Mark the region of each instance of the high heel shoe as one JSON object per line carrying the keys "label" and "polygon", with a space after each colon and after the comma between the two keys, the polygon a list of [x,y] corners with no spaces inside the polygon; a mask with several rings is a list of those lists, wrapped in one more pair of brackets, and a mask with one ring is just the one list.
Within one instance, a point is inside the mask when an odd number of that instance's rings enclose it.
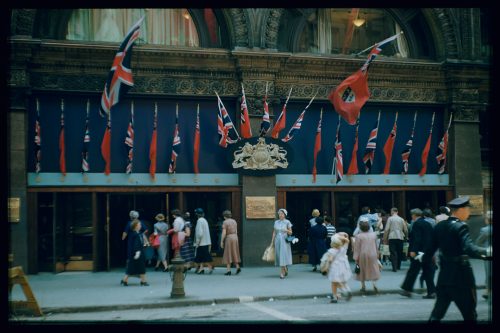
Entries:
{"label": "high heel shoe", "polygon": [[229,271],[224,274],[224,275],[229,276],[231,275],[231,271]]}
{"label": "high heel shoe", "polygon": [[238,275],[241,271],[240,267],[239,269],[238,267],[235,274]]}
{"label": "high heel shoe", "polygon": [[121,280],[120,283],[120,285],[127,286],[128,286],[128,282],[127,282],[123,280]]}
{"label": "high heel shoe", "polygon": [[284,279],[285,278],[283,274],[280,274],[280,279]]}
{"label": "high heel shoe", "polygon": [[141,280],[140,285],[143,286],[150,286],[148,282],[142,282]]}

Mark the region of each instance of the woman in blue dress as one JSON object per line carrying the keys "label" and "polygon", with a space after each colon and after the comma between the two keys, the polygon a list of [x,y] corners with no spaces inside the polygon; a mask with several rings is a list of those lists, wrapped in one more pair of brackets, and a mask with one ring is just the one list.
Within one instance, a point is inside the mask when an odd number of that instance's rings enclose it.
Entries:
{"label": "woman in blue dress", "polygon": [[280,267],[280,278],[283,279],[288,275],[288,270],[287,266],[292,264],[292,259],[291,244],[285,240],[288,235],[292,235],[292,225],[290,221],[286,219],[287,213],[286,209],[278,209],[278,215],[279,219],[275,221],[274,226],[272,238],[272,243],[274,243],[275,249],[275,265]]}

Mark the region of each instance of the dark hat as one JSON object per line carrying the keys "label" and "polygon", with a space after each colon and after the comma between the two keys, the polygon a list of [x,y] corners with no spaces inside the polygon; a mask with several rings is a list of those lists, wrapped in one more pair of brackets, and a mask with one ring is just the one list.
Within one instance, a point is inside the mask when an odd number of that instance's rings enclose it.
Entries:
{"label": "dark hat", "polygon": [[204,214],[204,212],[202,208],[196,208],[194,212],[196,213],[194,214]]}
{"label": "dark hat", "polygon": [[451,208],[459,208],[463,207],[470,206],[470,200],[469,196],[461,196],[463,197],[458,197],[448,202],[447,206],[448,206]]}

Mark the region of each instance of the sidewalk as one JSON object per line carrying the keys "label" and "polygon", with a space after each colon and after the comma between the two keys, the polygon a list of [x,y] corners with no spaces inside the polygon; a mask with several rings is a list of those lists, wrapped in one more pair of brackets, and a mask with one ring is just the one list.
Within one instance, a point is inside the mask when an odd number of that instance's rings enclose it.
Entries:
{"label": "sidewalk", "polygon": [[[150,268],[147,269],[147,281],[151,285],[147,287],[139,286],[139,278],[129,277],[129,287],[120,286],[120,281],[124,274],[124,270],[115,270],[108,272],[65,272],[57,274],[49,273],[41,273],[34,275],[28,275],[29,282],[35,296],[44,314],[54,313],[114,310],[200,305],[216,303],[229,303],[283,299],[325,297],[331,294],[330,282],[318,272],[312,272],[309,264],[297,264],[289,267],[289,275],[283,280],[279,279],[279,267],[242,267],[242,272],[238,275],[224,276],[225,268],[217,267],[211,275],[206,274],[198,275],[192,270],[187,273],[184,283],[185,298],[170,298],[172,283],[170,273],[156,272]],[[390,264],[384,265],[381,277],[377,284],[380,293],[398,293],[409,266],[409,261],[402,262],[402,270],[392,273]],[[483,261],[471,259],[478,288],[484,288],[484,270]],[[15,285],[10,300],[26,300],[19,285]],[[352,278],[349,283],[354,296],[360,295],[360,283]],[[422,291],[418,279],[415,284],[415,292]],[[372,294],[372,284],[368,281],[367,286],[368,295]],[[422,297],[416,292],[413,297]]]}

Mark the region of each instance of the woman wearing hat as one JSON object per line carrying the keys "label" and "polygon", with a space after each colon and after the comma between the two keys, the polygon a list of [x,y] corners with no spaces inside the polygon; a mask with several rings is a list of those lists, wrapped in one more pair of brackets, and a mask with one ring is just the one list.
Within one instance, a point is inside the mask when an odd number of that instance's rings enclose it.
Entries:
{"label": "woman wearing hat", "polygon": [[278,210],[279,219],[275,221],[273,233],[272,238],[272,242],[275,247],[275,265],[280,267],[280,278],[284,280],[284,277],[288,275],[288,271],[287,266],[292,264],[292,259],[291,244],[286,241],[286,237],[292,234],[292,225],[290,221],[286,219],[287,213],[286,209],[282,209],[284,208]]}
{"label": "woman wearing hat", "polygon": [[214,268],[211,263],[213,259],[210,254],[211,242],[210,232],[207,220],[204,217],[204,212],[202,208],[195,209],[195,213],[198,219],[197,220],[195,232],[195,245],[196,249],[195,262],[199,264],[196,274],[205,274],[204,265],[209,267],[208,274],[212,274]]}
{"label": "woman wearing hat", "polygon": [[161,214],[157,214],[155,218],[157,222],[154,225],[154,234],[158,236],[160,240],[160,244],[157,250],[158,254],[157,262],[155,267],[155,271],[159,270],[160,261],[164,267],[163,271],[165,272],[168,271],[168,260],[167,262],[168,255],[168,236],[167,232],[169,228],[168,222],[166,223],[164,214],[159,213]]}

